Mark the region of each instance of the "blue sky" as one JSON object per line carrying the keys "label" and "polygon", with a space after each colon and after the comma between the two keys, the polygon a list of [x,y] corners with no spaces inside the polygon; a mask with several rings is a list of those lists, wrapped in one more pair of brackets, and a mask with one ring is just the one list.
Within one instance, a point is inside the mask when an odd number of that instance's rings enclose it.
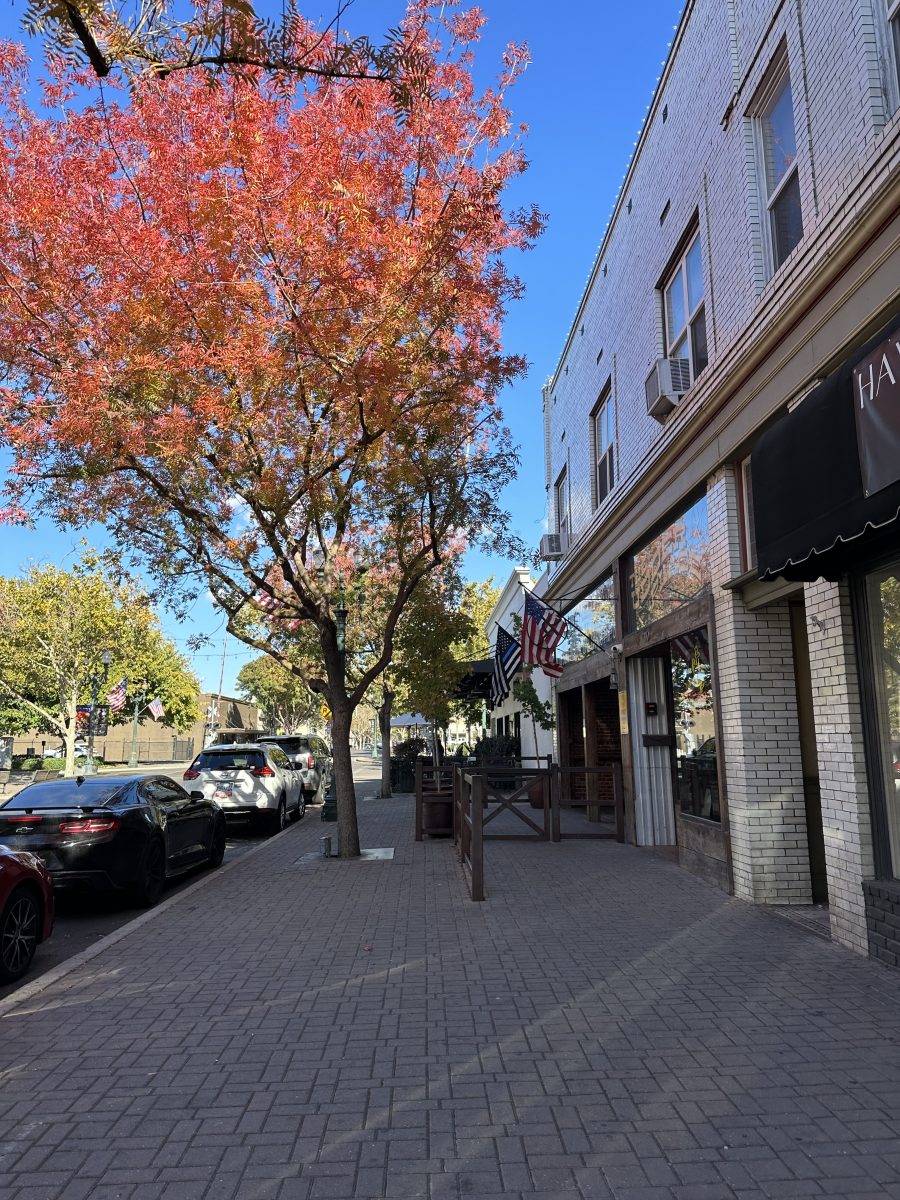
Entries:
{"label": "blue sky", "polygon": [[[529,375],[506,390],[502,406],[521,452],[520,474],[502,499],[514,518],[515,532],[535,546],[543,529],[545,503],[540,395],[542,382],[553,372],[612,209],[683,5],[683,0],[648,0],[636,5],[580,0],[555,8],[537,0],[483,0],[488,21],[475,68],[480,83],[491,81],[503,49],[510,41],[529,43],[532,64],[510,97],[515,120],[530,126],[526,149],[532,167],[508,192],[510,206],[535,203],[550,216],[547,231],[535,250],[512,261],[527,286],[525,298],[511,310],[504,335],[508,350],[527,355]],[[82,536],[100,545],[103,530],[61,531],[44,524],[34,531],[0,526],[0,575],[15,575],[31,561],[61,562],[76,553]],[[217,690],[222,648],[221,619],[205,600],[198,600],[188,622],[179,624],[163,613],[165,630],[184,649],[188,637],[199,632],[210,634],[215,642],[191,659],[204,689]],[[395,0],[355,0],[344,23],[352,34],[367,33],[377,41],[380,32],[398,23],[403,5]],[[503,583],[514,563],[470,553],[465,565],[468,578],[480,579],[492,574]],[[22,38],[19,24],[26,0],[13,0],[0,10],[0,37]],[[239,666],[254,655],[229,638],[224,679],[225,693],[232,691]],[[330,19],[334,4],[315,0],[300,5],[307,17]],[[257,0],[259,12],[282,10],[277,0]]]}

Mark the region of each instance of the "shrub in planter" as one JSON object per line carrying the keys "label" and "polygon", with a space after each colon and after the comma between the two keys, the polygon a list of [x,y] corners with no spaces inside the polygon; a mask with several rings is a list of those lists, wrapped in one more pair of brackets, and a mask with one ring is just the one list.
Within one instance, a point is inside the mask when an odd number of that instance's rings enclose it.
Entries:
{"label": "shrub in planter", "polygon": [[391,757],[414,763],[415,759],[425,750],[426,746],[425,740],[421,738],[411,738],[401,742],[393,749]]}

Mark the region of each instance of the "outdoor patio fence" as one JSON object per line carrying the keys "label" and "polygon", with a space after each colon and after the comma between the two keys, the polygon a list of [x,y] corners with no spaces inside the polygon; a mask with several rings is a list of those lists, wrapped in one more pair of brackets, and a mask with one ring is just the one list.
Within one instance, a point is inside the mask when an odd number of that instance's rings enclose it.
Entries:
{"label": "outdoor patio fence", "polygon": [[[484,842],[535,840],[557,843],[569,838],[625,841],[624,804],[620,763],[562,768],[551,762],[547,766],[530,768],[497,765],[440,767],[417,766],[416,807],[416,840],[422,841],[424,834],[447,835],[445,814],[430,824],[430,811],[441,806],[441,813],[451,812],[453,841],[469,887],[473,902],[485,899]],[[583,809],[589,823],[596,823],[597,829],[564,829],[561,816],[564,811]],[[502,828],[489,829],[494,822],[503,825],[503,817],[511,817]],[[604,822],[600,815],[605,812],[608,819]]]}

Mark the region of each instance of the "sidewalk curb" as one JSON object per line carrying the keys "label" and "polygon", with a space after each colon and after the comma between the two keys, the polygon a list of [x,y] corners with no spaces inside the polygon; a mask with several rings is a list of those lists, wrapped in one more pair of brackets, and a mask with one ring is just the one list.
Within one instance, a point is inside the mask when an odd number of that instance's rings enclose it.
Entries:
{"label": "sidewalk curb", "polygon": [[55,984],[87,962],[94,958],[135,930],[152,921],[178,903],[258,854],[298,827],[299,823],[263,841],[233,861],[216,870],[207,869],[193,884],[136,917],[100,939],[94,944],[61,963],[0,1001],[0,1020],[6,1019],[12,1009]]}

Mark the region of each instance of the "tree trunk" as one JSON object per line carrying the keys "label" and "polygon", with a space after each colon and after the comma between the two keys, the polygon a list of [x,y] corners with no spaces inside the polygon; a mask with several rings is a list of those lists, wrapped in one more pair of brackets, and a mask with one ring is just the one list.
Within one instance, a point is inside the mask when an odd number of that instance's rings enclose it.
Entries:
{"label": "tree trunk", "polygon": [[77,731],[77,704],[71,704],[68,708],[66,715],[64,739],[65,745],[65,760],[64,773],[65,777],[71,777],[75,775],[75,743]]}
{"label": "tree trunk", "polygon": [[335,777],[337,800],[337,823],[338,853],[341,858],[359,857],[360,849],[350,738],[351,708],[345,697],[332,707],[333,768]]}
{"label": "tree trunk", "polygon": [[387,798],[392,796],[390,755],[391,751],[391,743],[390,739],[392,708],[394,693],[385,689],[383,703],[377,711],[382,741],[381,768],[381,785],[380,794],[381,798]]}
{"label": "tree trunk", "polygon": [[337,645],[336,633],[333,628],[320,630],[320,639],[328,680],[328,696],[332,717],[332,734],[333,768],[336,790],[338,855],[342,858],[359,857],[360,846],[350,738],[352,718],[354,709],[347,696],[345,670]]}

